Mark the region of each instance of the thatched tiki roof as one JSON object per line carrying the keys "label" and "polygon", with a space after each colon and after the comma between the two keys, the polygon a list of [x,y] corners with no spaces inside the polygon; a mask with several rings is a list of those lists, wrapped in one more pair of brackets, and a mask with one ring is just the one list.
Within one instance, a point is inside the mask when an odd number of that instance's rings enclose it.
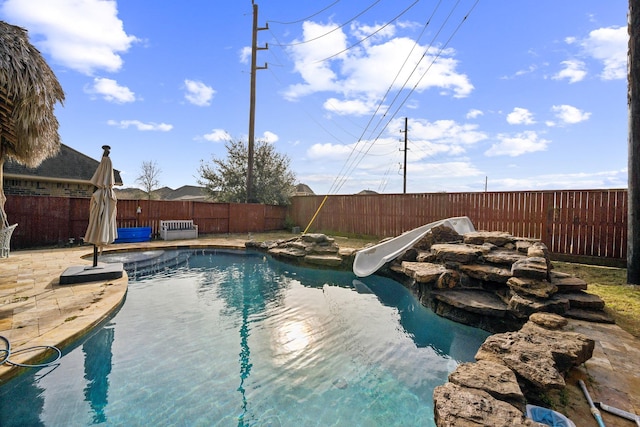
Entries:
{"label": "thatched tiki roof", "polygon": [[64,92],[55,75],[40,53],[29,41],[28,35],[25,29],[0,21],[0,213],[3,224],[8,225],[4,207],[5,197],[2,188],[2,169],[5,159],[10,158],[29,167],[36,167],[45,159],[57,153],[61,144],[58,132],[58,122],[54,114],[55,102],[64,102]]}

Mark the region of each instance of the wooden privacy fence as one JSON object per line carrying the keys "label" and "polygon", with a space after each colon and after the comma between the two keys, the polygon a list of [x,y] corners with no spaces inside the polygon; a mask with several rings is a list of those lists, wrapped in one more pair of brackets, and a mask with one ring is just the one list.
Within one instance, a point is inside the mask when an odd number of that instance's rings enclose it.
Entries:
{"label": "wooden privacy fence", "polygon": [[[391,237],[425,224],[449,217],[468,216],[478,230],[505,231],[515,236],[540,239],[546,244],[552,253],[559,254],[626,260],[627,240],[627,189],[614,190],[583,190],[464,193],[447,193],[329,196],[309,230],[330,233]],[[304,230],[322,202],[325,196],[295,196],[289,209],[289,219]]]}
{"label": "wooden privacy fence", "polygon": [[[137,200],[119,200],[117,204],[117,219],[118,227],[150,226],[155,237],[159,232],[159,220],[168,220],[191,219],[198,225],[200,234],[217,234],[258,232],[284,229],[287,207],[253,204],[215,203],[190,201]],[[11,224],[19,223],[12,237],[11,247],[17,249],[41,246],[65,244],[71,239],[78,243],[84,235],[88,225],[90,199],[38,196],[22,196],[8,195],[6,205],[7,215]]]}

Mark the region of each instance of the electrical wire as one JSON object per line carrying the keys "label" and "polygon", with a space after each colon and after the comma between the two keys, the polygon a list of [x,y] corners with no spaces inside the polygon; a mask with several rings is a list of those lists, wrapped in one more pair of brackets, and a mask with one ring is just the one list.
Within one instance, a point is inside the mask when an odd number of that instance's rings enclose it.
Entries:
{"label": "electrical wire", "polygon": [[318,36],[311,39],[301,41],[289,44],[279,45],[277,46],[284,47],[289,47],[296,46],[312,42],[320,39],[344,27],[366,13],[377,4],[382,0],[376,0],[370,5],[365,9],[352,18],[346,21],[342,24],[334,28],[323,34]]}
{"label": "electrical wire", "polygon": [[394,17],[394,18],[387,22],[378,29],[360,40],[346,48],[341,51],[334,54],[321,60],[316,61],[316,63],[323,62],[327,60],[331,59],[343,53],[348,51],[362,43],[368,39],[372,37],[381,31],[389,25],[394,22],[416,5],[420,0],[415,0],[412,4],[405,9],[399,14]]}
{"label": "electrical wire", "polygon": [[307,17],[292,21],[286,22],[278,21],[272,20],[274,21],[267,21],[267,23],[271,23],[285,25],[289,25],[298,23],[306,21],[320,14],[329,9],[338,3],[341,0],[337,0],[335,1],[319,11]]}

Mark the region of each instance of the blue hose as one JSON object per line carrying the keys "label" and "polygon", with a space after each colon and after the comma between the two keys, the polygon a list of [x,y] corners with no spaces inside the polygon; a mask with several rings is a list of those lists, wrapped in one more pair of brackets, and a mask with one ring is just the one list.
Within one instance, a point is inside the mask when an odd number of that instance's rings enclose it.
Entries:
{"label": "blue hose", "polygon": [[[0,365],[5,364],[5,363],[13,366],[29,368],[39,368],[48,367],[56,363],[61,358],[62,354],[60,350],[57,347],[44,345],[31,347],[12,352],[10,341],[5,337],[0,335],[0,341],[4,341],[6,348],[4,349],[0,349]],[[14,355],[37,350],[39,349],[51,349],[57,353],[55,359],[49,362],[40,364],[26,364],[14,362],[10,360],[11,355]]]}

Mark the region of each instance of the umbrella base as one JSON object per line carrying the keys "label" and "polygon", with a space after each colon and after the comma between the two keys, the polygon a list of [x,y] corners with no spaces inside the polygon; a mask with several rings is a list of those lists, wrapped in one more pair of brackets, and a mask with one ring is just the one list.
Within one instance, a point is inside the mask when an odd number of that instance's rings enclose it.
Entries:
{"label": "umbrella base", "polygon": [[123,276],[123,263],[110,263],[106,264],[101,264],[95,267],[88,266],[72,266],[67,268],[60,276],[60,285],[80,283],[118,279]]}

